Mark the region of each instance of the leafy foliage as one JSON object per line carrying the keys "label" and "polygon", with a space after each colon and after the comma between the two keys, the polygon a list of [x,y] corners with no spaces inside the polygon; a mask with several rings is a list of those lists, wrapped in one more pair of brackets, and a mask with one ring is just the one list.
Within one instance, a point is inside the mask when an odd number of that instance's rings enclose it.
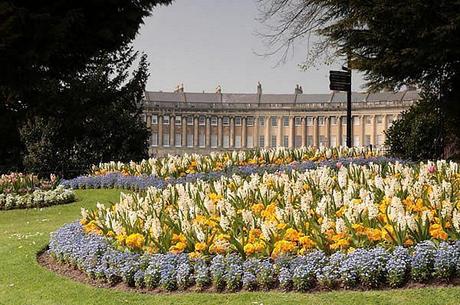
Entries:
{"label": "leafy foliage", "polygon": [[141,103],[148,73],[148,66],[145,56],[141,56],[138,67],[129,79],[129,70],[139,55],[130,48],[124,48],[120,51],[109,54],[102,54],[92,60],[90,64],[66,83],[49,82],[48,90],[42,91],[43,87],[36,91],[35,99],[42,97],[46,99],[50,107],[41,107],[33,112],[33,116],[27,118],[26,124],[21,128],[21,139],[25,146],[24,165],[30,170],[37,172],[58,172],[66,174],[72,173],[77,174],[90,167],[91,164],[114,159],[127,161],[146,157],[146,142],[148,133],[141,119]]}
{"label": "leafy foliage", "polygon": [[394,122],[386,132],[387,138],[385,143],[390,149],[390,154],[400,157],[404,159],[419,160],[436,159],[441,157],[443,152],[440,129],[441,119],[440,113],[436,101],[434,103],[430,98],[430,96],[424,95],[420,101],[414,105],[408,110],[402,113],[402,117]]}

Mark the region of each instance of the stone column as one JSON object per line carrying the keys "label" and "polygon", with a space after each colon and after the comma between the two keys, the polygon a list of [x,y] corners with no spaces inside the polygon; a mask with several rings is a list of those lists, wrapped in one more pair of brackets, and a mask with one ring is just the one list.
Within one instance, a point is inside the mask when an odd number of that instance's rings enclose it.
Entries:
{"label": "stone column", "polygon": [[170,139],[169,143],[170,147],[174,147],[175,145],[175,116],[170,115],[170,133],[169,135]]}
{"label": "stone column", "polygon": [[182,147],[187,147],[187,117],[182,117]]}
{"label": "stone column", "polygon": [[206,148],[210,148],[211,146],[211,126],[210,117],[206,117],[205,122],[206,126],[205,139],[205,144]]}
{"label": "stone column", "polygon": [[195,116],[194,119],[194,136],[193,140],[194,144],[193,146],[195,147],[199,147],[199,131],[198,116]]}
{"label": "stone column", "polygon": [[152,114],[148,114],[150,115],[145,114],[146,122],[145,121],[147,128],[150,128],[151,126],[151,120]]}
{"label": "stone column", "polygon": [[329,116],[325,116],[324,121],[325,119],[326,127],[326,142],[325,146],[328,147],[330,147],[331,131],[330,117]]}
{"label": "stone column", "polygon": [[229,142],[229,146],[230,148],[234,148],[234,142],[235,132],[234,117],[230,117],[230,131],[229,133],[230,137]]}
{"label": "stone column", "polygon": [[342,146],[342,117],[340,114],[337,118],[337,144],[338,146]]}
{"label": "stone column", "polygon": [[371,121],[372,124],[371,129],[372,133],[371,134],[371,143],[374,147],[376,144],[376,115],[373,115]]}
{"label": "stone column", "polygon": [[306,122],[307,118],[305,116],[301,118],[301,144],[302,146],[306,146],[306,142],[307,132],[306,128],[307,126]]}
{"label": "stone column", "polygon": [[253,133],[253,147],[255,148],[259,147],[259,137],[258,133],[259,121],[259,116],[255,116],[254,118]]}
{"label": "stone column", "polygon": [[319,147],[319,141],[318,137],[319,133],[318,118],[316,115],[314,118],[313,116],[313,146],[318,147]]}
{"label": "stone column", "polygon": [[360,118],[362,126],[361,127],[361,133],[360,138],[361,136],[361,143],[360,143],[364,148],[365,144],[365,133],[366,125],[365,118],[367,118],[363,115],[361,115]]}
{"label": "stone column", "polygon": [[277,121],[278,119],[278,130],[277,143],[277,147],[280,147],[284,145],[283,136],[283,127],[284,129],[283,122],[284,124],[283,116],[278,116]]}
{"label": "stone column", "polygon": [[158,147],[162,147],[163,145],[163,117],[162,115],[158,115]]}
{"label": "stone column", "polygon": [[[383,116],[383,131],[386,131],[388,127],[388,123],[387,118],[388,120],[388,116],[389,115],[385,114]],[[384,138],[383,137],[383,142],[387,141],[386,140],[386,136],[384,132],[382,132],[382,134]]]}
{"label": "stone column", "polygon": [[264,136],[265,140],[265,147],[269,148],[270,146],[270,135],[271,125],[270,127],[271,116],[266,116],[265,119],[265,132]]}
{"label": "stone column", "polygon": [[295,133],[296,135],[295,128],[295,116],[291,116],[293,117],[290,117],[289,136],[290,137],[289,142],[289,147],[292,148],[295,146]]}
{"label": "stone column", "polygon": [[223,147],[223,122],[222,117],[218,117],[218,147],[221,148]]}
{"label": "stone column", "polygon": [[242,148],[246,148],[247,146],[247,126],[246,117],[242,117],[242,123],[241,142],[241,146]]}

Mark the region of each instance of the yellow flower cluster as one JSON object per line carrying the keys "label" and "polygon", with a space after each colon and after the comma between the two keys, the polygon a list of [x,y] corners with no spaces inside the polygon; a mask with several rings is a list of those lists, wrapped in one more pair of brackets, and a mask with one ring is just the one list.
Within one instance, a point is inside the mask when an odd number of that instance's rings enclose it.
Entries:
{"label": "yellow flower cluster", "polygon": [[[260,175],[223,177],[216,181],[200,181],[178,185],[170,185],[163,189],[149,188],[145,194],[123,194],[119,203],[109,209],[100,204],[94,211],[84,211],[82,221],[86,232],[96,232],[117,240],[120,245],[133,249],[146,249],[150,252],[186,252],[196,256],[220,253],[238,252],[243,256],[274,257],[285,254],[302,254],[313,249],[320,249],[330,253],[336,251],[351,251],[356,248],[378,245],[389,247],[400,245],[409,246],[421,241],[430,239],[436,242],[460,238],[460,172],[458,164],[453,162],[440,161],[436,163],[369,165],[364,166],[354,165],[337,169],[324,167],[304,172],[277,173]],[[127,237],[125,232],[136,232]]]}

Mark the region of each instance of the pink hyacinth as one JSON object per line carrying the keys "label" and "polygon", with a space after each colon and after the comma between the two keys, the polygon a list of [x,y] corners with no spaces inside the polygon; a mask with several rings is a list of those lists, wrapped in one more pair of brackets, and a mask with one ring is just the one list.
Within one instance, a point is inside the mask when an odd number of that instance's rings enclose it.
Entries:
{"label": "pink hyacinth", "polygon": [[436,166],[434,164],[430,164],[432,165],[429,165],[427,169],[430,174],[433,174],[436,170]]}

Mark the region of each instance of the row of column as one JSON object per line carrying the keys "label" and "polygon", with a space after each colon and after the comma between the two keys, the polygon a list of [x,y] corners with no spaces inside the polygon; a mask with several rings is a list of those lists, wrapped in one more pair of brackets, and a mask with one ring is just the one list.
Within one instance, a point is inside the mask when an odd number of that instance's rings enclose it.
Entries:
{"label": "row of column", "polygon": [[[284,139],[285,135],[289,136],[288,147],[293,148],[295,144],[296,135],[295,116],[289,116],[289,125],[284,127],[283,116],[275,116],[277,124],[277,130],[273,132],[276,137],[276,143],[272,143],[272,126],[271,122],[272,116],[253,116],[252,135],[253,142],[251,147],[259,147],[260,135],[264,136],[263,147],[279,146],[285,146]],[[319,116],[312,118],[312,126],[306,124],[307,118],[301,117],[300,131],[301,143],[302,146],[308,145],[307,140],[308,133],[307,129],[312,127],[313,146],[320,146],[320,133]],[[345,117],[341,116],[336,116],[337,133],[336,136],[338,145],[344,142]],[[241,117],[241,137],[240,148],[247,148],[248,129],[246,117]],[[193,119],[193,147],[203,147],[199,142],[200,128],[198,117],[196,115]],[[217,147],[222,149],[224,145],[223,117],[218,117],[217,128]],[[204,129],[205,140],[204,147],[211,149],[211,125],[210,118],[206,116]],[[229,117],[229,133],[228,148],[235,148],[235,121],[234,117]],[[331,121],[332,116],[321,116],[324,120],[326,146],[329,146],[331,138]],[[187,140],[187,120],[182,118],[181,127],[181,143],[177,146],[185,147],[190,146]],[[366,135],[366,124],[365,119],[368,115],[359,115],[360,123],[360,129],[359,134],[361,141],[361,145],[365,145]],[[376,144],[377,136],[377,130],[376,115],[370,115],[371,120],[370,124],[371,128],[370,139],[371,144]],[[169,146],[176,146],[175,139],[175,123],[174,116],[170,116],[169,131]],[[158,146],[163,146],[163,117],[158,115]],[[382,116],[383,130],[387,130],[387,114]],[[260,121],[262,117],[264,121],[262,126]],[[259,132],[259,128],[263,128],[263,132]],[[358,133],[352,132],[353,136]],[[353,130],[356,125],[351,128]],[[283,130],[287,128],[286,132]]]}

